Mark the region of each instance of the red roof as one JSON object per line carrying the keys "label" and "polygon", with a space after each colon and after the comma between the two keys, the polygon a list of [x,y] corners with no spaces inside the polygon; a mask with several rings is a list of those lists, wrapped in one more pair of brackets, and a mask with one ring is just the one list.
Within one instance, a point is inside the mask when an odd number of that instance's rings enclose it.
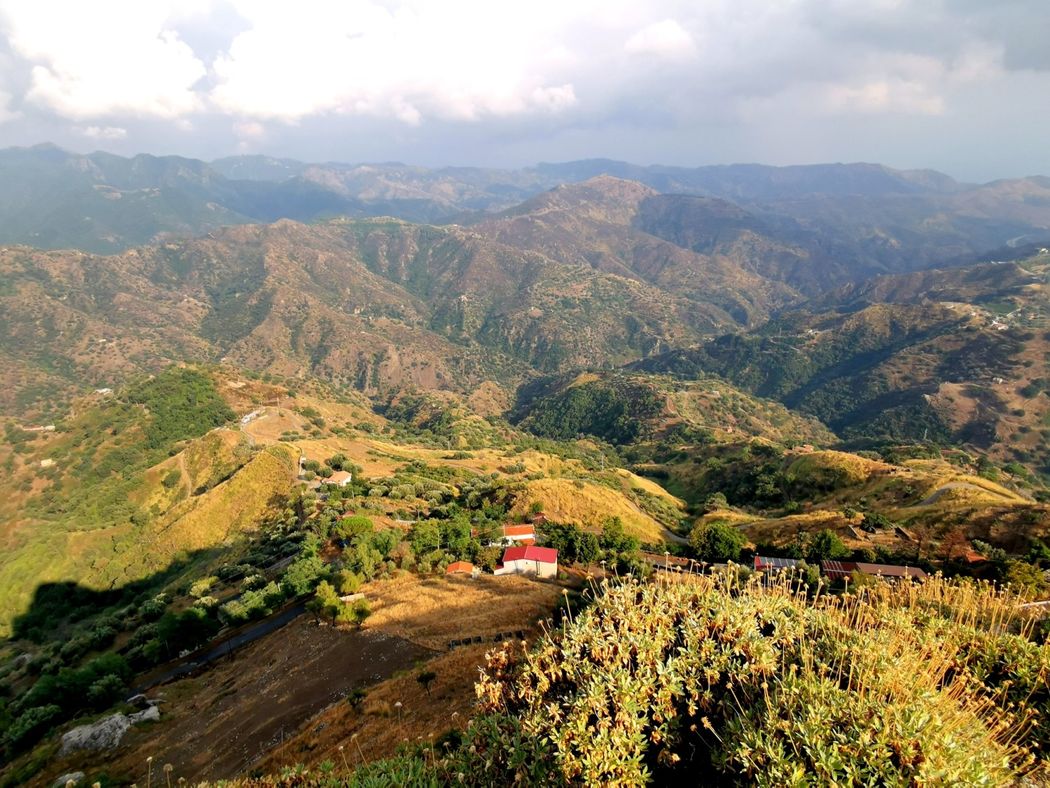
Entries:
{"label": "red roof", "polygon": [[532,536],[535,531],[534,526],[530,524],[523,525],[504,525],[503,530],[504,536],[510,537],[519,536]]}
{"label": "red roof", "polygon": [[557,564],[558,552],[556,549],[533,546],[525,546],[523,547],[512,547],[507,549],[503,556],[503,564],[513,561],[528,560],[544,563],[548,563]]}
{"label": "red roof", "polygon": [[447,565],[446,574],[463,573],[472,573],[474,570],[474,566],[472,563],[465,561],[457,561]]}
{"label": "red roof", "polygon": [[858,562],[847,562],[826,560],[821,562],[821,566],[824,573],[833,579],[840,579],[850,576],[854,570],[867,576],[880,576],[888,578],[900,578],[905,577],[913,579],[923,579],[928,575],[920,568]]}

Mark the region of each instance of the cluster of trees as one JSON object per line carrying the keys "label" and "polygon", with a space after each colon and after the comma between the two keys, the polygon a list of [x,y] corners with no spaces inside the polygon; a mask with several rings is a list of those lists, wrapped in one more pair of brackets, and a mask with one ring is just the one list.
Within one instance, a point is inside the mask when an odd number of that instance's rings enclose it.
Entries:
{"label": "cluster of trees", "polygon": [[131,674],[131,670],[126,660],[117,654],[104,654],[77,668],[65,667],[53,674],[43,675],[29,690],[6,707],[0,706],[0,737],[5,751],[12,753],[35,741],[54,725],[80,712],[103,710],[124,697]]}
{"label": "cluster of trees", "polygon": [[[741,562],[744,557],[745,536],[728,520],[715,518],[697,523],[689,535],[689,545],[693,556],[699,560],[711,563]],[[776,555],[804,560],[810,564],[816,565],[825,560],[840,560],[850,558],[867,561],[873,560],[875,556],[866,553],[854,554],[832,530],[824,529],[812,534],[800,533],[792,543],[785,548],[767,546],[759,547],[759,552],[766,555]]]}
{"label": "cluster of trees", "polygon": [[[342,600],[339,592],[328,580],[319,582],[315,597],[308,603],[307,607],[317,618],[330,620],[333,625],[353,625],[359,627],[370,614],[370,608],[367,600],[359,599],[349,603]],[[344,593],[354,593],[340,588]]]}
{"label": "cluster of trees", "polygon": [[648,422],[661,414],[664,406],[663,399],[651,385],[625,377],[615,376],[568,387],[530,403],[522,424],[535,434],[559,440],[572,440],[583,434],[599,438],[615,445],[630,444],[645,436]]}
{"label": "cluster of trees", "polygon": [[641,560],[639,539],[626,534],[622,520],[618,517],[610,517],[604,521],[599,534],[584,531],[576,525],[549,523],[543,528],[543,545],[558,549],[560,562],[569,563],[593,564],[605,561],[609,568],[623,574],[647,575],[650,567]]}

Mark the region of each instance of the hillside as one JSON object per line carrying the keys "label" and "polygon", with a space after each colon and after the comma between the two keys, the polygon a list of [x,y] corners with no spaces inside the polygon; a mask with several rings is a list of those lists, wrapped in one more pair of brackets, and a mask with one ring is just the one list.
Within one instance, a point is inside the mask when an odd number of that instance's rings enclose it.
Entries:
{"label": "hillside", "polygon": [[827,445],[838,439],[818,421],[800,416],[773,402],[749,395],[715,376],[703,375],[696,379],[684,380],[668,376],[614,373],[585,373],[580,375],[540,381],[519,391],[519,401],[511,417],[520,426],[536,434],[563,440],[582,435],[593,436],[617,445],[628,445],[640,442],[697,443],[734,441],[741,436],[759,437],[785,444],[808,443]]}
{"label": "hillside", "polygon": [[[1043,181],[960,184],[937,174],[849,164],[799,168],[640,168],[601,160],[515,170],[324,164],[246,156],[208,164],[187,159],[70,154],[50,148],[0,152],[0,173],[25,192],[29,246],[0,246],[0,628],[0,783],[49,785],[68,772],[107,784],[153,784],[162,779],[260,784],[469,784],[679,781],[698,770],[725,780],[927,783],[1041,781],[1046,759],[1046,628],[1015,609],[1050,588],[1050,310],[1050,255],[1027,245],[974,265],[967,255],[1041,232]],[[893,588],[859,570],[844,580],[817,571],[823,559],[888,564],[956,579]],[[507,543],[534,540],[559,556],[546,577],[515,577]],[[130,725],[120,746],[76,749],[88,725]],[[749,579],[756,555],[804,562],[778,579]],[[0,240],[15,202],[0,185]],[[64,240],[103,252],[38,249]],[[55,213],[40,217],[49,188]],[[71,229],[73,211],[92,219]]]}
{"label": "hillside", "polygon": [[225,229],[196,240],[135,249],[113,258],[73,252],[43,252],[17,247],[0,251],[4,285],[0,293],[0,365],[13,385],[4,391],[4,405],[15,412],[41,412],[58,405],[70,388],[108,387],[132,370],[155,370],[171,360],[216,361],[225,359],[251,369],[289,376],[311,375],[373,393],[409,384],[435,389],[467,390],[488,379],[512,386],[531,368],[552,372],[583,365],[620,364],[646,355],[658,348],[687,344],[721,324],[718,311],[639,281],[514,250],[457,228],[435,228],[386,220],[360,220],[308,226],[291,222]]}
{"label": "hillside", "polygon": [[726,335],[694,349],[675,351],[637,363],[635,370],[667,372],[688,378],[705,371],[719,374],[745,389],[821,419],[844,438],[854,440],[930,439],[966,445],[1005,461],[1016,461],[1047,474],[1046,419],[1050,404],[1043,392],[1048,349],[1046,299],[1047,257],[1035,257],[1019,265],[997,265],[879,278],[863,285],[849,287],[825,299],[826,306],[837,304],[835,311],[788,313],[749,334]]}
{"label": "hillside", "polygon": [[[757,546],[783,554],[810,548],[828,532],[857,554],[994,578],[1021,578],[1023,566],[1039,566],[1045,511],[1020,477],[990,481],[976,459],[875,458],[780,444],[832,443],[836,437],[819,424],[707,375],[693,380],[605,372],[568,376],[537,386],[518,426],[475,413],[472,403],[493,407],[497,397],[407,389],[377,400],[318,381],[282,381],[238,373],[228,366],[173,368],[81,401],[53,432],[6,428],[0,458],[7,472],[0,488],[5,526],[4,614],[16,637],[5,644],[0,670],[11,699],[1,742],[12,761],[3,778],[46,782],[65,769],[137,782],[145,758],[163,750],[176,775],[194,779],[232,778],[299,762],[340,764],[337,747],[355,733],[370,737],[352,764],[393,756],[407,729],[420,736],[449,727],[448,712],[474,716],[474,683],[487,651],[510,631],[542,645],[542,620],[567,593],[575,622],[586,574],[649,576],[653,570],[638,548],[702,557],[685,534],[715,523],[734,522],[745,549]],[[116,750],[59,755],[59,735],[116,708],[131,686],[144,686],[213,648],[273,621],[276,629],[218,663],[163,679],[161,721],[133,730]],[[505,523],[531,522],[546,543],[559,545],[563,568],[557,580],[445,577],[445,566],[463,558],[491,572],[502,550],[487,545]],[[365,594],[365,608],[336,604],[330,619],[297,615],[325,586]],[[959,560],[979,548],[991,556],[975,569]],[[347,486],[327,486],[325,480],[346,469],[353,473]],[[883,518],[872,535],[862,528],[875,513]],[[293,698],[278,709],[262,699]]]}

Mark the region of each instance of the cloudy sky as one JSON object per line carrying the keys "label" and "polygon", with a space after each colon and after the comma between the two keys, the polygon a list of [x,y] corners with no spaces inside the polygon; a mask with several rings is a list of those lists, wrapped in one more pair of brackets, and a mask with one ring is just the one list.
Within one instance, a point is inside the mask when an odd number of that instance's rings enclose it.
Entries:
{"label": "cloudy sky", "polygon": [[51,141],[77,151],[176,153],[208,159],[238,153],[263,153],[304,159],[505,166],[593,157],[683,165],[748,161],[782,164],[827,161],[877,161],[900,167],[933,167],[970,181],[1050,172],[1050,1],[1041,0],[430,0],[0,0],[0,147]]}

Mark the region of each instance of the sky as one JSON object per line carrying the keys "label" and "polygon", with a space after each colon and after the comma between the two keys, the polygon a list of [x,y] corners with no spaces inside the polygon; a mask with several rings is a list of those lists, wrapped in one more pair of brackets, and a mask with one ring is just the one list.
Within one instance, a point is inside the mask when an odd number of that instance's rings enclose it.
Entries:
{"label": "sky", "polygon": [[0,147],[51,142],[75,151],[176,154],[206,159],[252,152],[312,161],[398,161],[429,166],[470,165],[505,167],[596,157],[688,166],[737,162],[780,164],[867,160],[904,168],[934,168],[972,182],[1050,172],[1050,1],[1034,0],[483,0],[0,0]]}

